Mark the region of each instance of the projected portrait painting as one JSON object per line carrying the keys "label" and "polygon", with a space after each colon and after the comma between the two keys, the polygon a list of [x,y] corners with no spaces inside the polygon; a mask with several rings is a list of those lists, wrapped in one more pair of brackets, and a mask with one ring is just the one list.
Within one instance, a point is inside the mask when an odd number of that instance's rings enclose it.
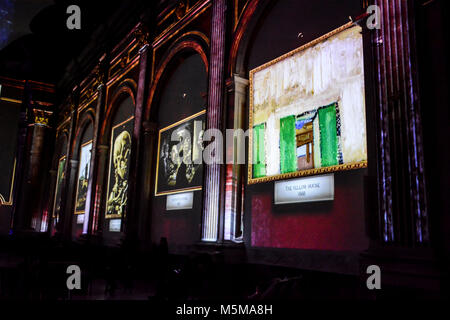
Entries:
{"label": "projected portrait painting", "polygon": [[60,159],[58,163],[58,167],[56,185],[53,213],[53,218],[59,219],[60,215],[61,203],[61,192],[63,184],[65,179],[64,178],[65,170],[66,158],[65,156],[61,158]]}
{"label": "projected portrait painting", "polygon": [[203,135],[205,127],[205,110],[160,130],[159,133],[156,184],[155,193],[157,196],[193,190],[200,190],[202,186],[203,174],[202,160],[203,158]]}
{"label": "projected portrait painting", "polygon": [[255,69],[250,72],[250,106],[249,119],[250,129],[248,178],[249,184],[254,183],[329,172],[367,167],[366,123],[365,108],[362,28],[348,24],[285,55]]}
{"label": "projected portrait painting", "polygon": [[133,131],[134,122],[134,118],[131,118],[113,127],[111,137],[111,147],[108,186],[106,208],[106,218],[115,218],[124,217],[128,199],[128,180],[132,140],[131,135]]}
{"label": "projected portrait painting", "polygon": [[88,182],[90,170],[91,151],[92,147],[92,141],[89,141],[81,146],[79,167],[77,183],[76,201],[75,208],[75,214],[84,214],[85,212],[87,191],[88,187]]}

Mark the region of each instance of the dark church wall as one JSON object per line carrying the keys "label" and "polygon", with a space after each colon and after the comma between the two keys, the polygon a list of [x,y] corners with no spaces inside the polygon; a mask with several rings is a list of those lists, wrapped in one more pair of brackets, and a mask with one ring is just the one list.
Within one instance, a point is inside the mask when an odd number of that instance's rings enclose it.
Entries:
{"label": "dark church wall", "polygon": [[448,195],[450,170],[447,164],[450,163],[450,149],[446,146],[450,140],[450,130],[449,81],[450,65],[448,60],[449,34],[450,29],[447,22],[449,17],[448,10],[445,10],[444,1],[435,1],[420,5],[425,1],[418,1],[416,15],[416,33],[418,48],[418,58],[421,100],[424,131],[425,161],[427,176],[428,199],[430,207],[430,226],[432,230],[432,242],[436,244],[442,253],[446,257],[448,266],[450,254],[450,234],[447,229],[450,224],[450,199]]}
{"label": "dark church wall", "polygon": [[6,235],[8,234],[10,229],[9,227],[11,222],[11,218],[12,208],[9,206],[1,206],[0,209],[0,225],[1,223],[0,230],[0,235]]}
{"label": "dark church wall", "polygon": [[[155,105],[156,110],[154,110],[158,125],[158,130],[177,122],[206,109],[207,77],[206,68],[199,54],[191,53],[186,56],[180,53],[181,57],[174,57],[172,70],[169,70],[162,81],[159,93],[159,100]],[[191,245],[200,240],[201,228],[202,191],[194,191],[194,201],[193,208],[189,210],[166,211],[166,196],[155,196],[153,191],[151,198],[152,206],[152,214],[151,233],[153,242],[158,244],[161,237],[166,237],[168,240],[169,248],[172,252],[183,251],[187,246]],[[154,155],[154,163],[156,163],[157,151]],[[152,186],[156,182],[152,181]]]}
{"label": "dark church wall", "polygon": [[[366,232],[364,193],[364,177],[368,172],[364,169],[355,171],[335,173],[335,197],[334,202],[290,205],[273,205],[274,182],[247,185],[245,196],[245,238],[248,245],[254,247],[264,247],[358,252],[367,249],[369,241]],[[350,16],[359,16],[363,11],[360,1],[334,1],[330,0],[306,1],[280,0],[269,4],[259,20],[250,41],[245,64],[247,71],[251,70],[325,34],[348,22]]]}
{"label": "dark church wall", "polygon": [[[12,196],[13,198],[12,188],[14,180],[16,153],[16,146],[17,140],[14,138],[17,137],[19,121],[20,104],[0,100],[0,136],[3,137],[1,144],[0,161],[0,193],[5,203],[0,204],[0,235],[8,234],[10,228],[12,208]],[[3,92],[6,88],[2,88]]]}

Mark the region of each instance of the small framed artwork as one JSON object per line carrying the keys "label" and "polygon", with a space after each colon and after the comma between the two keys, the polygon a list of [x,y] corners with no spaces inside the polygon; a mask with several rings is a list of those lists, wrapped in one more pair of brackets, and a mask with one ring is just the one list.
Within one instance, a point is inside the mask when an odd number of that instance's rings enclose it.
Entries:
{"label": "small framed artwork", "polygon": [[85,143],[81,146],[80,155],[80,159],[78,173],[77,186],[75,208],[75,214],[80,215],[85,213],[86,201],[88,185],[90,170],[91,152],[92,146],[92,140]]}
{"label": "small framed artwork", "polygon": [[105,219],[124,217],[128,200],[128,180],[130,163],[132,136],[134,125],[134,117],[132,117],[116,125],[112,129],[110,151],[110,160],[108,180],[107,190],[106,211]]}
{"label": "small framed artwork", "polygon": [[160,130],[158,138],[158,149],[155,195],[159,196],[197,190],[201,190],[203,181],[203,135],[205,128],[205,117],[206,109],[198,113],[184,119]]}

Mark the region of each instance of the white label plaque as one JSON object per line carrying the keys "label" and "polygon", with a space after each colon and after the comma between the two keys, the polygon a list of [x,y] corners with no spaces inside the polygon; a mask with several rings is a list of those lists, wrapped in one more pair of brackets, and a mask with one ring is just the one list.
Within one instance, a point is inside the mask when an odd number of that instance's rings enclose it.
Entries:
{"label": "white label plaque", "polygon": [[329,174],[320,176],[306,177],[292,180],[275,182],[274,196],[275,204],[280,204],[299,203],[306,202],[325,201],[334,200],[334,174]]}
{"label": "white label plaque", "polygon": [[85,215],[83,214],[78,214],[77,217],[77,224],[82,224],[84,223],[84,219]]}
{"label": "white label plaque", "polygon": [[173,210],[192,209],[193,207],[193,200],[194,192],[185,192],[187,193],[182,193],[170,195],[167,195],[166,206],[166,210]]}
{"label": "white label plaque", "polygon": [[109,223],[109,231],[112,232],[120,232],[121,226],[121,219],[111,219]]}

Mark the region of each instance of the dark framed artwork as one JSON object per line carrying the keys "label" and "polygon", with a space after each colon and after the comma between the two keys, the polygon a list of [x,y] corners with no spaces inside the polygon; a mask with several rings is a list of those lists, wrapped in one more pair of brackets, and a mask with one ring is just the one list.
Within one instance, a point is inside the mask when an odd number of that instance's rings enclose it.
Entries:
{"label": "dark framed artwork", "polygon": [[157,166],[155,186],[155,195],[158,196],[202,189],[203,179],[203,135],[205,128],[205,117],[206,109],[200,112],[164,128],[159,131],[158,142],[158,149]]}
{"label": "dark framed artwork", "polygon": [[80,160],[79,164],[77,184],[75,208],[75,214],[84,214],[85,212],[87,191],[88,187],[88,182],[90,170],[91,153],[92,145],[92,140],[85,143],[81,146],[80,155]]}
{"label": "dark framed artwork", "polygon": [[65,180],[65,174],[66,156],[64,156],[59,159],[58,164],[56,187],[54,200],[53,213],[52,217],[57,219],[58,220],[60,216],[61,202],[61,192],[64,180]]}
{"label": "dark framed artwork", "polygon": [[130,159],[131,152],[132,134],[134,126],[134,117],[132,117],[116,125],[112,128],[110,150],[110,160],[108,180],[106,206],[106,219],[117,218],[123,217],[125,214],[128,198],[128,182]]}

